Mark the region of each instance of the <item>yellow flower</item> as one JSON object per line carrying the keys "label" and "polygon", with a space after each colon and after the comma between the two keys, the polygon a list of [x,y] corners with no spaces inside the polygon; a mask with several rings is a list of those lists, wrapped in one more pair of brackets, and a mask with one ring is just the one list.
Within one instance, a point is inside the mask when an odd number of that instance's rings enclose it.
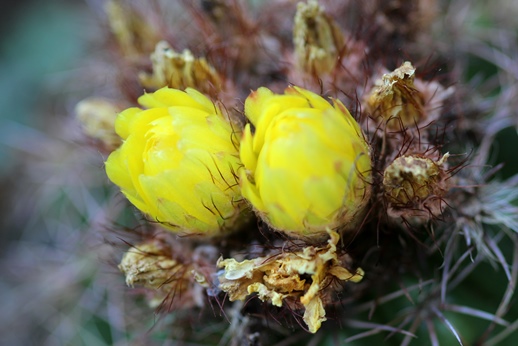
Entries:
{"label": "yellow flower", "polygon": [[121,188],[124,195],[153,221],[159,222],[169,229],[187,234],[200,233],[206,235],[215,235],[232,227],[239,218],[242,205],[236,172],[240,164],[237,149],[239,145],[232,123],[223,115],[222,111],[205,96],[193,89],[188,89],[184,92],[176,89],[162,88],[154,93],[141,96],[138,102],[149,109],[131,108],[120,113],[116,121],[116,131],[124,141],[121,147],[110,155],[106,163],[106,169],[109,179]]}
{"label": "yellow flower", "polygon": [[261,88],[250,94],[245,103],[245,114],[255,127],[254,133],[249,123],[245,128],[240,150],[240,157],[246,169],[240,171],[241,188],[243,196],[248,199],[264,220],[274,228],[283,231],[292,236],[318,239],[326,237],[328,228],[341,230],[354,228],[356,222],[361,216],[370,194],[370,186],[371,162],[369,154],[369,147],[358,124],[339,100],[333,100],[334,106],[318,95],[297,87],[288,87],[283,95],[273,94],[269,89]]}

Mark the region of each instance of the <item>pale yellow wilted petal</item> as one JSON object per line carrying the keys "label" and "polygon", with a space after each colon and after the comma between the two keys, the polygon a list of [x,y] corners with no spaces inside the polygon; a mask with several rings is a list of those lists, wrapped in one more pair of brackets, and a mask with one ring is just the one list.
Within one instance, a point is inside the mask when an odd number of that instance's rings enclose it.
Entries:
{"label": "pale yellow wilted petal", "polygon": [[232,258],[218,260],[217,266],[223,269],[219,276],[219,286],[228,296],[230,301],[245,300],[249,294],[258,293],[258,298],[275,306],[282,306],[285,299],[289,299],[290,308],[305,310],[303,317],[311,333],[315,333],[321,327],[321,323],[326,320],[324,303],[322,299],[342,290],[343,286],[334,284],[336,280],[359,282],[365,273],[359,267],[353,276],[343,265],[351,260],[347,255],[337,253],[337,246],[340,239],[339,233],[326,229],[329,238],[326,246],[321,247],[307,246],[297,251],[287,251],[283,249],[276,253],[272,253],[265,257],[260,257],[239,262]]}
{"label": "pale yellow wilted petal", "polygon": [[328,319],[325,317],[326,313],[322,301],[319,297],[315,297],[309,301],[306,307],[303,317],[304,322],[307,324],[309,332],[316,333],[320,328],[322,323]]}

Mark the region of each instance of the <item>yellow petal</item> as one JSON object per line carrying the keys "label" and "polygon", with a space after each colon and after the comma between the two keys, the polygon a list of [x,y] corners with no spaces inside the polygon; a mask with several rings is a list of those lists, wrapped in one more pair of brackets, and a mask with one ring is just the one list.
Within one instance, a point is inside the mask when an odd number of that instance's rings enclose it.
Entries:
{"label": "yellow petal", "polygon": [[150,219],[161,223],[166,227],[175,231],[191,234],[201,234],[214,235],[238,226],[237,217],[245,207],[240,194],[237,171],[241,165],[238,152],[239,138],[236,134],[241,131],[220,112],[218,107],[202,94],[193,89],[189,89],[185,92],[168,88],[163,88],[152,94],[146,94],[139,98],[139,103],[151,109],[145,110],[133,108],[121,113],[117,120],[118,133],[126,139],[117,151],[110,156],[106,164],[108,177],[119,186],[128,199]]}
{"label": "yellow petal", "polygon": [[332,107],[327,100],[316,94],[305,89],[295,86],[291,86],[287,88],[286,93],[291,94],[297,95],[298,94],[305,98],[308,102],[311,108],[315,108],[320,110],[324,110]]}
{"label": "yellow petal", "polygon": [[242,196],[248,200],[256,209],[262,212],[266,212],[264,204],[261,198],[256,186],[248,180],[245,170],[241,169],[239,173],[241,192]]}
{"label": "yellow petal", "polygon": [[253,149],[253,137],[251,133],[250,124],[246,124],[241,141],[240,150],[240,158],[247,170],[254,172],[256,170],[257,160],[257,156]]}
{"label": "yellow petal", "polygon": [[130,128],[132,123],[134,119],[142,110],[139,108],[133,107],[135,108],[130,108],[118,114],[115,124],[115,130],[118,135],[123,139],[127,138],[131,132]]}
{"label": "yellow petal", "polygon": [[181,90],[164,87],[160,89],[153,93],[146,93],[138,98],[138,102],[143,106],[150,109],[155,108],[171,107],[173,106],[188,107],[201,110],[206,111],[205,105],[201,104],[187,93]]}
{"label": "yellow petal", "polygon": [[260,117],[263,111],[262,109],[264,101],[274,94],[268,88],[262,87],[254,91],[252,91],[245,101],[245,112],[249,120],[255,125]]}

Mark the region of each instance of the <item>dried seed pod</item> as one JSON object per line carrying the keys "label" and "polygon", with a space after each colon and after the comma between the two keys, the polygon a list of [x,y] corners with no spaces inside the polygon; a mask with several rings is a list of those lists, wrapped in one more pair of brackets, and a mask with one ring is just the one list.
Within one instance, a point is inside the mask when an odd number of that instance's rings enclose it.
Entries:
{"label": "dried seed pod", "polygon": [[170,284],[169,280],[177,274],[181,266],[181,264],[169,255],[165,255],[165,252],[153,242],[136,245],[125,253],[121,262],[118,268],[126,275],[126,284],[132,287],[136,284],[145,287],[154,289],[165,288]]}
{"label": "dried seed pod", "polygon": [[130,248],[124,255],[121,262],[118,267],[124,274],[126,278],[126,284],[131,287],[136,286],[142,287],[148,289],[148,303],[153,308],[157,307],[169,297],[182,296],[181,300],[173,300],[170,307],[180,308],[184,308],[196,305],[197,302],[203,301],[195,295],[202,292],[194,289],[194,280],[192,272],[194,267],[191,263],[184,263],[173,257],[169,249],[165,248],[159,241],[151,240]]}
{"label": "dried seed pod", "polygon": [[440,215],[444,208],[443,198],[448,190],[448,184],[447,179],[449,175],[446,171],[446,161],[450,154],[446,153],[440,160],[436,161],[426,157],[418,155],[404,155],[394,160],[384,171],[383,187],[393,216],[398,216],[409,217],[414,216],[427,218]]}
{"label": "dried seed pod", "polygon": [[194,88],[203,93],[214,94],[222,88],[222,82],[220,77],[216,70],[207,62],[205,58],[195,58],[189,50],[184,50],[181,54],[177,52],[165,41],[160,41],[156,46],[154,53],[151,54],[152,68],[153,73],[149,74],[142,71],[139,75],[139,80],[143,87],[149,89],[156,90],[166,86],[177,89]]}
{"label": "dried seed pod", "polygon": [[339,28],[334,21],[334,20],[325,14],[323,8],[314,0],[310,0],[306,3],[300,2],[297,6],[297,10],[294,21],[293,36],[296,58],[298,66],[301,70],[311,74],[319,75],[329,73],[335,68],[344,47],[344,38]]}

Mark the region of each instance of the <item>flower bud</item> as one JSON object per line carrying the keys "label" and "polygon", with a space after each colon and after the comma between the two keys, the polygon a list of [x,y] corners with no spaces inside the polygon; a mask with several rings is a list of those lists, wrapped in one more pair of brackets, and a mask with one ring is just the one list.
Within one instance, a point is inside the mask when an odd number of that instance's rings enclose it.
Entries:
{"label": "flower bud", "polygon": [[108,99],[92,97],[80,101],[76,106],[75,111],[77,119],[81,124],[83,133],[95,141],[100,142],[105,149],[111,151],[117,148],[121,143],[120,137],[115,133],[114,126],[117,115],[122,109],[116,104]]}
{"label": "flower bud", "polygon": [[245,103],[245,114],[255,127],[254,134],[249,123],[245,128],[240,150],[240,156],[245,169],[240,171],[240,179],[243,195],[253,206],[261,217],[275,229],[283,231],[291,236],[318,239],[327,235],[326,228],[342,230],[355,228],[355,222],[359,220],[370,196],[371,161],[369,154],[369,147],[359,126],[342,103],[334,99],[334,107],[318,95],[298,87],[288,87],[283,95],[273,94],[269,89],[261,88],[250,94]]}
{"label": "flower bud", "polygon": [[121,188],[124,195],[153,221],[157,221],[173,231],[188,234],[216,235],[236,227],[241,215],[242,200],[236,174],[237,169],[240,165],[234,126],[218,107],[202,94],[193,89],[188,89],[184,92],[176,89],[163,88],[151,94],[145,94],[139,98],[139,103],[149,109],[131,108],[119,114],[116,123],[116,131],[124,141],[120,148],[111,154],[106,162],[106,169],[109,179]]}
{"label": "flower bud", "polygon": [[448,189],[447,182],[448,175],[445,170],[446,161],[450,154],[446,153],[440,160],[434,161],[429,158],[417,155],[405,155],[398,158],[391,163],[384,171],[383,187],[391,209],[392,216],[401,216],[423,217],[436,216],[441,214],[445,204],[442,199]]}
{"label": "flower bud", "polygon": [[344,46],[344,39],[340,30],[332,18],[327,16],[317,1],[309,0],[308,3],[299,2],[297,6],[297,10],[294,21],[293,36],[296,57],[299,68],[303,71],[313,74],[319,75],[331,72],[335,67],[338,62],[342,50]]}
{"label": "flower bud", "polygon": [[166,41],[160,41],[156,46],[155,52],[151,54],[151,59],[153,67],[153,71],[151,75],[144,72],[139,74],[140,81],[143,87],[155,90],[165,86],[178,89],[184,89],[188,87],[195,88],[201,92],[205,93],[209,93],[220,90],[222,83],[218,74],[214,68],[203,58],[195,58],[189,50],[184,50],[181,54],[176,52]]}

